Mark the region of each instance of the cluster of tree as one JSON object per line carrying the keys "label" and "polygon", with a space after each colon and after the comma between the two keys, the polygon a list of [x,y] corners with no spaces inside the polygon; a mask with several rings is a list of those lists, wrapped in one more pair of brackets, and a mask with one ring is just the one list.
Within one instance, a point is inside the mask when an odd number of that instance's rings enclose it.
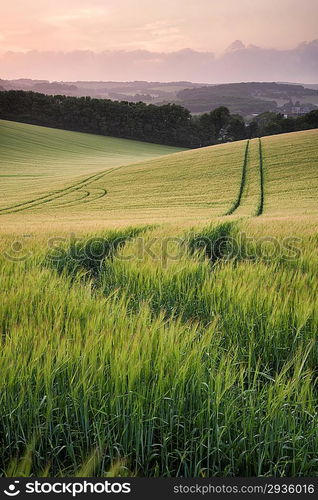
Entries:
{"label": "cluster of tree", "polygon": [[246,138],[246,128],[244,120],[242,116],[234,114],[230,114],[228,108],[222,106],[217,108],[210,112],[199,115],[195,115],[192,119],[193,123],[198,131],[200,139],[200,146],[205,146],[222,142],[227,142],[244,139]]}
{"label": "cluster of tree", "polygon": [[217,143],[223,140],[237,140],[245,137],[245,127],[243,119],[230,114],[227,108],[219,108],[207,114],[193,118],[188,110],[177,104],[154,105],[141,102],[113,101],[106,99],[96,99],[88,97],[69,97],[62,95],[46,95],[29,91],[11,91],[0,92],[0,118],[64,129],[139,140],[162,144],[193,148]]}
{"label": "cluster of tree", "polygon": [[185,108],[177,104],[154,105],[141,102],[115,101],[85,97],[70,97],[62,95],[46,95],[29,91],[0,91],[0,118],[63,129],[138,140],[162,144],[193,148],[260,136],[313,128],[318,128],[318,110],[297,118],[284,118],[282,114],[264,113],[260,115],[247,126],[240,115],[231,114],[227,107],[219,107],[210,112],[195,117]]}
{"label": "cluster of tree", "polygon": [[273,112],[267,112],[262,114],[257,117],[248,125],[247,129],[248,137],[252,138],[257,137],[285,133],[318,128],[318,109],[317,109],[303,115],[294,117],[286,117],[282,114],[278,114]]}

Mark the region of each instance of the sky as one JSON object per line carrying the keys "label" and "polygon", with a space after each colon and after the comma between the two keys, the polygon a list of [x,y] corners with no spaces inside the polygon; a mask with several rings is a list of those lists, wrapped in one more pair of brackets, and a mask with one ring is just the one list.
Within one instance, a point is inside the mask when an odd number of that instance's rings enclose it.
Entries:
{"label": "sky", "polygon": [[0,23],[0,52],[55,51],[91,50],[97,52],[108,50],[133,50],[140,49],[155,52],[174,52],[188,47],[197,51],[211,51],[217,54],[222,52],[233,40],[240,39],[245,43],[267,48],[289,49],[302,42],[317,39],[318,0],[50,0],[2,0]]}

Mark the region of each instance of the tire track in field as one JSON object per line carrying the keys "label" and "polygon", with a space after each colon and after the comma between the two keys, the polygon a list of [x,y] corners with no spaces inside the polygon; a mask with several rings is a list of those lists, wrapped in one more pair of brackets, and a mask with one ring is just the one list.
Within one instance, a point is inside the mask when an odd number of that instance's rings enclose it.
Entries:
{"label": "tire track in field", "polygon": [[[81,191],[78,192],[81,193],[85,193],[80,198],[73,200],[71,200],[52,205],[52,207],[57,208],[62,208],[66,206],[68,207],[72,206],[76,206],[91,202],[106,196],[107,192],[106,189],[94,187],[89,190]],[[91,190],[95,190],[95,194],[93,191]]]}
{"label": "tire track in field", "polygon": [[[27,210],[50,202],[57,199],[61,198],[71,193],[78,191],[92,183],[92,182],[97,181],[114,171],[120,169],[125,165],[122,165],[93,175],[79,182],[68,187],[63,189],[50,192],[44,196],[38,197],[32,200],[7,207],[0,209],[0,216]],[[102,193],[100,197],[105,196],[106,193]]]}
{"label": "tire track in field", "polygon": [[50,205],[50,207],[58,208],[59,207],[63,207],[71,203],[80,203],[86,198],[90,196],[90,191],[88,190],[78,190],[77,192],[80,196],[76,197],[78,198],[73,199]]}
{"label": "tire track in field", "polygon": [[28,208],[32,208],[32,206],[40,204],[65,195],[78,190],[96,180],[104,176],[104,175],[111,170],[107,170],[102,173],[100,172],[66,188],[61,189],[50,192],[45,195],[41,196],[29,201],[23,202],[7,207],[0,209],[0,216],[2,212],[10,213]]}
{"label": "tire track in field", "polygon": [[255,216],[259,216],[263,214],[264,208],[264,175],[263,154],[263,150],[261,138],[259,138],[259,165],[260,185],[260,199],[258,208]]}
{"label": "tire track in field", "polygon": [[[259,137],[258,142],[254,141],[248,141],[246,147],[242,172],[241,184],[237,198],[231,208],[225,215],[232,215],[234,213],[243,217],[258,216],[262,215],[264,210],[264,174],[262,141]],[[256,207],[253,211],[253,206]]]}
{"label": "tire track in field", "polygon": [[244,156],[244,159],[242,169],[242,173],[240,185],[239,190],[237,197],[232,206],[226,213],[225,216],[227,216],[231,215],[237,210],[241,203],[244,190],[246,184],[247,168],[248,158],[249,154],[250,140],[247,140]]}
{"label": "tire track in field", "polygon": [[107,193],[107,190],[103,188],[94,188],[92,188],[96,190],[97,189],[101,192],[95,194],[97,195],[92,198],[91,196],[89,199],[85,199],[82,203],[88,203],[104,197]]}

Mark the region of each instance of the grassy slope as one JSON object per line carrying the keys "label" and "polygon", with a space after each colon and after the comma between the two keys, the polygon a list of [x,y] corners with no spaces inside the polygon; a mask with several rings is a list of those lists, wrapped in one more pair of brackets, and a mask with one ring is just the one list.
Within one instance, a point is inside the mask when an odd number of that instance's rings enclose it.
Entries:
{"label": "grassy slope", "polygon": [[[84,188],[88,190],[109,189],[106,197],[72,205],[74,192],[64,194],[70,208],[48,207],[60,199],[0,218],[10,235],[2,238],[7,253],[0,257],[0,287],[4,292],[0,308],[0,326],[4,341],[0,356],[0,430],[1,440],[0,470],[16,476],[42,472],[54,475],[82,475],[81,466],[94,449],[98,451],[88,473],[102,476],[111,469],[116,474],[203,476],[219,475],[317,476],[318,430],[317,371],[318,292],[317,267],[317,130],[263,139],[265,182],[265,214],[253,218],[260,200],[258,141],[251,141],[246,178],[240,205],[231,216],[218,219],[234,202],[239,190],[245,142],[182,153],[149,162],[122,167]],[[53,253],[47,249],[47,231],[58,233],[68,228],[85,230],[87,243],[63,243],[64,252]],[[92,248],[92,229],[105,226],[134,224],[135,219],[150,222],[175,221],[152,229],[99,231]],[[43,230],[25,242],[23,248],[10,247],[13,231],[38,227]],[[105,243],[119,238],[128,240],[117,258],[103,260],[108,248]],[[229,251],[232,237],[240,250],[227,262],[216,243],[221,237]],[[292,236],[299,253],[291,259],[287,238]],[[15,461],[31,443],[32,460]],[[187,233],[193,221],[206,222],[210,217],[212,225],[200,224],[195,233]],[[207,257],[211,248],[218,249],[213,268]],[[204,242],[206,254],[188,253]],[[262,238],[272,237],[268,255]],[[17,263],[11,260],[28,252],[30,257]],[[166,239],[178,235],[182,244]],[[245,246],[242,232],[250,238]]]}
{"label": "grassy slope", "polygon": [[[86,179],[91,178],[92,168],[89,176],[75,177],[80,171],[77,166],[78,158],[71,160],[69,150],[60,158],[61,165],[67,164],[67,173],[75,175],[62,185],[60,181],[52,179],[48,187],[46,178],[28,180],[24,182],[11,178],[3,188],[7,192],[0,205],[2,220],[11,226],[20,221],[31,221],[39,225],[55,225],[58,219],[63,224],[76,225],[77,220],[89,224],[126,224],[132,222],[155,222],[169,220],[174,222],[179,219],[185,221],[210,220],[212,216],[222,215],[226,212],[237,192],[244,152],[245,144],[241,142],[193,151],[184,152],[152,160],[143,161],[134,165],[120,166],[107,157],[107,153],[96,152],[95,171],[99,169],[102,175],[97,181],[86,183]],[[3,158],[4,172],[12,171],[12,165],[18,162],[17,148],[8,152],[9,159]],[[10,215],[11,210],[2,210],[25,201],[33,200],[40,197],[39,203],[13,208],[20,211]],[[50,198],[50,193],[58,189],[66,189],[62,196],[52,200],[41,198],[46,195]],[[27,172],[35,170],[32,166],[33,159],[26,156],[23,171]],[[84,183],[81,189],[69,190],[68,187],[80,182]],[[81,148],[77,151],[82,164],[86,166],[87,158],[81,156]],[[90,152],[89,161],[94,162],[94,153]],[[42,153],[41,159],[47,161],[47,157]],[[81,138],[81,134],[75,134],[75,138]],[[90,136],[94,145],[95,136]],[[107,138],[96,138],[103,142]],[[35,132],[32,126],[29,133]],[[39,193],[35,193],[37,185]],[[36,145],[37,138],[33,137]],[[146,144],[145,148],[152,146]]]}
{"label": "grassy slope", "polygon": [[97,171],[109,169],[114,167],[173,153],[183,149],[135,141],[67,131],[25,124],[0,120],[0,145],[1,149],[0,166],[1,189],[0,194],[0,206],[19,200],[50,190],[52,186],[58,187],[72,181],[74,176],[91,175]]}
{"label": "grassy slope", "polygon": [[[170,148],[151,145],[42,128],[26,125],[5,123],[4,152],[2,159],[2,180],[1,221],[5,222],[10,230],[27,221],[32,227],[49,226],[53,231],[60,224],[65,228],[77,227],[79,222],[87,228],[123,225],[133,223],[179,222],[183,224],[209,221],[212,217],[225,215],[238,195],[246,141],[189,151],[154,159],[146,159],[146,155],[156,155],[169,152]],[[263,138],[262,143],[264,162],[264,216],[284,217],[294,215],[318,214],[318,183],[317,178],[318,132],[316,130]],[[237,217],[255,215],[259,204],[260,194],[259,153],[258,139],[250,141],[245,184],[240,204],[233,215]],[[39,198],[39,201],[17,207],[12,211],[3,209]],[[133,163],[139,154],[144,155],[143,162]],[[125,166],[118,166],[125,161],[133,164]],[[62,190],[56,197],[56,190]],[[92,176],[97,175],[96,181]]]}
{"label": "grassy slope", "polygon": [[266,192],[265,215],[274,216],[318,215],[318,130],[312,130],[270,137],[262,139],[263,144],[265,171],[265,188]]}

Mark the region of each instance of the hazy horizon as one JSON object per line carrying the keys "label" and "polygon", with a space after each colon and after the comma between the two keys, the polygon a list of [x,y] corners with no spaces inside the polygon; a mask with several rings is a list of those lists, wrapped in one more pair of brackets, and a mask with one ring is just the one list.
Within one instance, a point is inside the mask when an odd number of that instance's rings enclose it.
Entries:
{"label": "hazy horizon", "polygon": [[97,52],[89,51],[55,52],[31,51],[25,53],[21,52],[8,52],[0,57],[1,72],[0,79],[19,79],[28,78],[53,81],[133,81],[137,80],[166,82],[173,81],[187,81],[218,84],[223,83],[251,81],[275,81],[298,82],[308,84],[318,83],[318,39],[308,43],[304,43],[290,50],[265,49],[251,45],[245,46],[239,41],[235,41],[225,52],[218,56],[212,52],[201,52],[188,49],[168,53],[150,52],[145,50],[125,51],[109,51]]}
{"label": "hazy horizon", "polygon": [[257,80],[270,81],[284,80],[314,83],[318,80],[318,31],[317,27],[318,5],[317,0],[240,0],[225,0],[221,2],[214,0],[159,0],[155,3],[149,0],[140,0],[137,4],[131,0],[90,0],[89,4],[83,0],[56,1],[40,0],[13,0],[2,6],[0,25],[0,78],[32,78],[51,80],[155,80],[159,81],[188,80],[210,83]]}

